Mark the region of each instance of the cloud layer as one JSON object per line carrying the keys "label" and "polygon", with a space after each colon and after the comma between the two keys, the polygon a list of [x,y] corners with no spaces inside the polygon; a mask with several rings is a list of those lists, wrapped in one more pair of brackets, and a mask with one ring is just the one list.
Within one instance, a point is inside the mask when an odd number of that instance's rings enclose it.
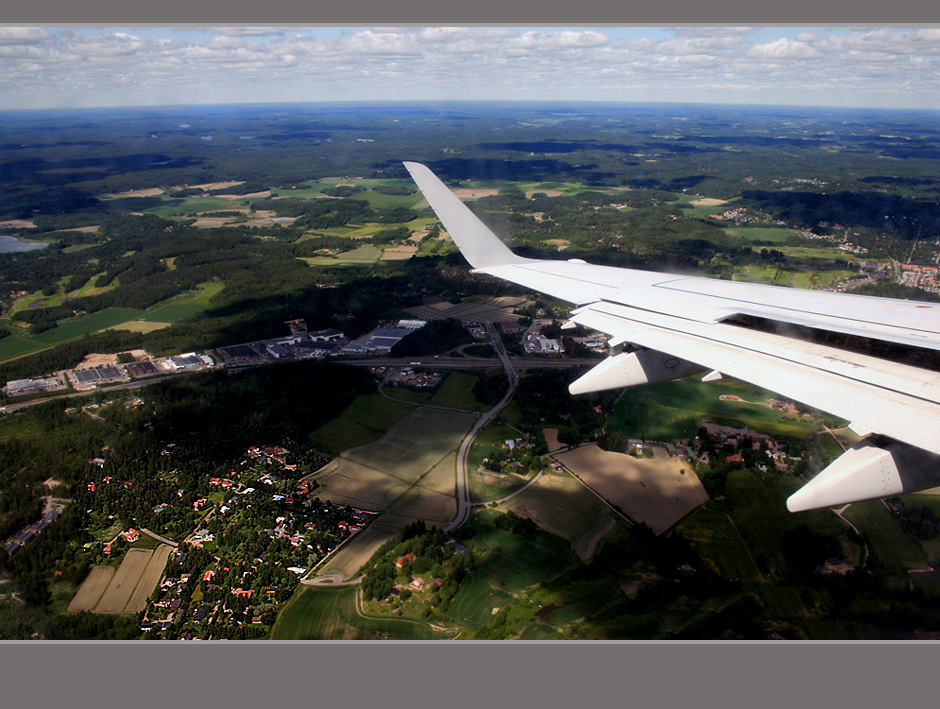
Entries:
{"label": "cloud layer", "polygon": [[254,102],[500,99],[715,102],[940,108],[940,29],[768,29],[744,27],[669,28],[544,28],[456,27],[352,28],[252,27],[115,29],[0,27],[0,109],[28,108]]}

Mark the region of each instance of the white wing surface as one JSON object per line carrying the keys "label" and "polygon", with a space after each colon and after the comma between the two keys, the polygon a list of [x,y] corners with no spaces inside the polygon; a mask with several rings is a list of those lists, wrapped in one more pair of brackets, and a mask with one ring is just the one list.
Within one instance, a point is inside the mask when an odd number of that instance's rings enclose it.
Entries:
{"label": "white wing surface", "polygon": [[935,360],[940,349],[940,306],[928,303],[820,292],[600,266],[578,261],[527,259],[512,253],[424,164],[403,163],[452,238],[476,272],[489,274],[577,304],[571,321],[610,334],[612,344],[628,344],[631,350],[607,359],[569,387],[574,394],[666,380],[705,370],[733,376],[848,420],[853,430],[866,437],[787,500],[791,512],[922,490],[940,484],[940,374],[920,365]]}

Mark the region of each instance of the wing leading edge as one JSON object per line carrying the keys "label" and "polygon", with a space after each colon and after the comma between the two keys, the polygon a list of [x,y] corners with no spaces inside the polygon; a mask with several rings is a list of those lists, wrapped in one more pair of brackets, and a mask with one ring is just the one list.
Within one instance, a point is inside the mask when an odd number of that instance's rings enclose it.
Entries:
{"label": "wing leading edge", "polygon": [[793,512],[926,489],[940,484],[940,373],[863,352],[849,351],[787,334],[787,330],[767,332],[731,324],[743,316],[825,331],[851,337],[931,351],[940,350],[940,310],[933,304],[775,287],[601,266],[578,261],[527,259],[514,254],[424,165],[406,161],[405,167],[475,272],[489,274],[577,304],[570,321],[610,334],[612,345],[629,343],[631,351],[612,356],[569,386],[574,394],[662,381],[706,370],[727,374],[844,418],[863,439],[788,499],[787,506]]}

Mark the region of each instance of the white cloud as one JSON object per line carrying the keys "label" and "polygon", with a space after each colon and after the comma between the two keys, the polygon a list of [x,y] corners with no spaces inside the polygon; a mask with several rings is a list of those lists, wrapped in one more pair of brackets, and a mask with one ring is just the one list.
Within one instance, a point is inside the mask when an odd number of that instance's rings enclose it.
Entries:
{"label": "white cloud", "polygon": [[671,29],[676,36],[685,37],[718,38],[733,38],[740,39],[757,31],[757,28],[749,27],[682,27]]}
{"label": "white cloud", "polygon": [[656,45],[655,52],[668,55],[703,55],[734,49],[741,45],[741,40],[738,35],[725,36],[701,37],[689,39],[680,39],[664,40]]}
{"label": "white cloud", "polygon": [[0,45],[30,45],[48,41],[52,39],[52,35],[42,28],[36,27],[0,27]]}
{"label": "white cloud", "polygon": [[526,32],[517,38],[510,40],[507,44],[515,49],[554,50],[572,48],[586,48],[603,46],[610,43],[609,37],[597,31],[567,31]]}
{"label": "white cloud", "polygon": [[364,32],[359,32],[349,36],[343,44],[344,49],[354,53],[385,55],[415,55],[420,53],[420,47],[414,35],[390,32],[368,30]]}
{"label": "white cloud", "polygon": [[217,27],[207,28],[220,35],[231,37],[261,37],[282,36],[292,31],[291,28],[273,27],[268,27],[219,26]]}
{"label": "white cloud", "polygon": [[121,81],[123,103],[192,103],[209,101],[294,100],[482,98],[504,99],[533,98],[620,100],[695,100],[825,104],[837,96],[870,104],[903,105],[912,103],[940,105],[940,29],[777,30],[756,34],[752,27],[667,29],[631,27],[631,31],[551,28],[528,30],[500,27],[433,27],[318,29],[296,28],[220,28],[157,32],[152,27],[131,32],[75,29],[50,31],[40,28],[0,28],[0,108],[24,107],[115,100],[111,87]]}
{"label": "white cloud", "polygon": [[822,52],[807,42],[781,38],[769,43],[756,44],[749,50],[748,55],[755,58],[772,59],[814,59],[822,56]]}

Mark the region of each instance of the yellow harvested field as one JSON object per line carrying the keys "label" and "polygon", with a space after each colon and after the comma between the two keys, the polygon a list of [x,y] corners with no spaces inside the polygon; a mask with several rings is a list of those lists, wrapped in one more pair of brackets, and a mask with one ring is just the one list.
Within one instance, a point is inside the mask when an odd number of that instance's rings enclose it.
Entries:
{"label": "yellow harvested field", "polygon": [[417,252],[418,248],[417,246],[398,246],[396,247],[388,248],[384,250],[379,260],[405,260],[409,259]]}
{"label": "yellow harvested field", "polygon": [[0,221],[0,228],[35,228],[35,223],[30,220],[15,219],[17,220]]}
{"label": "yellow harvested field", "polygon": [[125,612],[125,608],[134,592],[142,575],[146,569],[153,554],[153,550],[139,549],[129,549],[121,564],[95,608],[94,613],[116,614]]}
{"label": "yellow harvested field", "polygon": [[229,181],[225,182],[220,182],[206,183],[197,185],[185,186],[178,186],[172,191],[174,191],[188,187],[192,189],[213,190],[223,189],[243,184],[243,181]]}
{"label": "yellow harvested field", "polygon": [[726,200],[724,200],[713,198],[702,198],[689,202],[695,206],[717,206],[724,205],[730,203]]}
{"label": "yellow harvested field", "polygon": [[138,333],[147,333],[170,327],[172,323],[141,321],[130,321],[106,328],[108,330],[120,330]]}
{"label": "yellow harvested field", "polygon": [[71,613],[94,610],[113,577],[115,571],[114,567],[106,566],[94,566],[68,606],[67,611]]}
{"label": "yellow harvested field", "polygon": [[214,194],[212,196],[230,200],[239,200],[249,198],[265,197],[270,196],[270,190],[266,190],[257,192],[244,194]]}
{"label": "yellow harvested field", "polygon": [[416,409],[392,425],[384,436],[377,441],[350,449],[343,453],[342,457],[388,474],[409,483],[415,482],[439,463],[447,454],[456,449],[477,418],[473,414],[439,410],[421,407]]}
{"label": "yellow harvested field", "polygon": [[192,225],[193,227],[200,228],[218,228],[233,222],[233,217],[199,217]]}
{"label": "yellow harvested field", "polygon": [[557,455],[554,457],[589,486],[612,504],[616,505],[632,518],[645,523],[658,535],[668,529],[708,499],[707,493],[687,461],[668,458],[638,459],[625,454],[603,451],[593,443]]}
{"label": "yellow harvested field", "polygon": [[162,195],[165,191],[161,188],[146,188],[144,189],[127,191],[125,192],[108,194],[107,196],[114,198],[131,198],[148,197]]}
{"label": "yellow harvested field", "polygon": [[350,580],[371,557],[378,548],[398,532],[399,527],[381,525],[379,519],[372,526],[360,532],[331,557],[326,563],[315,572],[315,576],[333,574],[337,574],[344,580]]}
{"label": "yellow harvested field", "polygon": [[142,574],[134,592],[124,609],[125,613],[137,613],[145,609],[149,598],[159,582],[166,564],[167,559],[172,549],[169,545],[161,544],[153,553]]}
{"label": "yellow harvested field", "polygon": [[100,227],[100,225],[91,225],[93,226],[72,227],[74,228],[63,229],[52,233],[74,232],[91,233],[95,233]]}
{"label": "yellow harvested field", "polygon": [[501,511],[511,510],[520,516],[532,519],[539,527],[568,541],[579,557],[585,560],[590,558],[600,538],[615,525],[614,514],[605,503],[579,481],[568,476],[543,474],[536,483],[524,491],[498,506]]}
{"label": "yellow harvested field", "polygon": [[322,499],[328,499],[341,504],[348,504],[358,508],[375,511],[386,509],[393,501],[407,490],[409,485],[404,482],[373,468],[358,463],[340,456],[314,477],[321,486],[316,493]]}
{"label": "yellow harvested field", "polygon": [[456,491],[456,459],[457,457],[456,450],[443,458],[422,478],[417,483],[420,488],[448,495],[454,495]]}
{"label": "yellow harvested field", "polygon": [[453,192],[459,199],[475,199],[486,196],[493,196],[498,194],[498,189],[469,188],[454,189]]}
{"label": "yellow harvested field", "polygon": [[389,515],[398,515],[405,517],[424,520],[429,526],[434,525],[440,528],[444,526],[456,517],[457,509],[456,500],[453,495],[432,492],[428,490],[416,487],[410,490],[400,499],[395,502],[389,510]]}

